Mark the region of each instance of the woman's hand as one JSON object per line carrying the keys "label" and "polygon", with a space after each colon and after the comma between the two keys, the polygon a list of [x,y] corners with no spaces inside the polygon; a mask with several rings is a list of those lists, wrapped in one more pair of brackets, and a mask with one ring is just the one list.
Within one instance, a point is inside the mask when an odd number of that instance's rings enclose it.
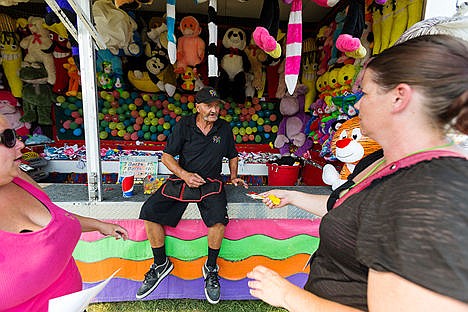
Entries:
{"label": "woman's hand", "polygon": [[123,240],[127,240],[128,238],[128,233],[126,229],[117,224],[109,223],[105,222],[101,222],[100,226],[99,227],[99,232],[103,235],[108,236],[112,236],[118,239],[122,238]]}
{"label": "woman's hand", "polygon": [[295,290],[293,288],[298,288],[274,271],[263,266],[257,266],[252,271],[247,274],[247,277],[251,279],[248,283],[251,295],[260,299],[273,306],[285,308],[285,299],[288,293]]}
{"label": "woman's hand", "polygon": [[[286,190],[274,189],[260,194],[258,194],[265,198],[262,199],[263,203],[270,208],[270,209],[283,207],[291,203],[291,191]],[[276,197],[276,198],[280,199],[280,202],[275,204],[272,200],[272,196]]]}

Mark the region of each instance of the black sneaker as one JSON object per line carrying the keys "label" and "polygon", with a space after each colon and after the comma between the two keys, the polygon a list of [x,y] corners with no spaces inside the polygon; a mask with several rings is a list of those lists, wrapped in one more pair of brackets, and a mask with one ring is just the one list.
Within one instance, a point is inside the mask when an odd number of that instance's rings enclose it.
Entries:
{"label": "black sneaker", "polygon": [[220,287],[218,274],[219,268],[218,266],[215,267],[207,266],[205,262],[202,271],[203,271],[203,275],[205,279],[205,285],[204,287],[205,295],[209,303],[213,304],[217,304],[220,299]]}
{"label": "black sneaker", "polygon": [[143,282],[136,295],[136,299],[140,299],[144,298],[153,292],[163,279],[172,271],[174,267],[172,262],[166,257],[165,263],[161,265],[152,264],[149,271],[145,274],[145,278]]}

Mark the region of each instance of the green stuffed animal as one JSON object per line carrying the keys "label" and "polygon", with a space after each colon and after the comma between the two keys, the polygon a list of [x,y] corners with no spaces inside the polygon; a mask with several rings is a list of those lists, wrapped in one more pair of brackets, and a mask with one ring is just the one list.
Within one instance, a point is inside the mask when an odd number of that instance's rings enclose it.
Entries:
{"label": "green stuffed animal", "polygon": [[19,73],[20,77],[23,82],[23,108],[24,114],[20,121],[27,122],[36,122],[40,125],[52,125],[51,111],[53,100],[52,86],[47,83],[48,75],[47,71],[42,63],[35,63],[31,66],[21,68]]}

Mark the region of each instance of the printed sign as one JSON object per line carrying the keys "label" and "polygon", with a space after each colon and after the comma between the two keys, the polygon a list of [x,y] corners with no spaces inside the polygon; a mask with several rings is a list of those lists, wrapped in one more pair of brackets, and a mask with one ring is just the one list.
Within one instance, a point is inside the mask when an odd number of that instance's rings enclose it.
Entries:
{"label": "printed sign", "polygon": [[135,183],[142,183],[145,177],[149,175],[157,176],[158,172],[158,156],[120,156],[119,173],[119,183],[125,176],[134,176]]}

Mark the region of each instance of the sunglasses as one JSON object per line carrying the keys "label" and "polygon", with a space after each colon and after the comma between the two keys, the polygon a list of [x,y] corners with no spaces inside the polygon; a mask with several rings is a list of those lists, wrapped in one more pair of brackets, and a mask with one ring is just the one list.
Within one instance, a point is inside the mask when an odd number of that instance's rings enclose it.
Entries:
{"label": "sunglasses", "polygon": [[17,138],[15,130],[11,129],[5,129],[0,135],[0,143],[6,146],[7,148],[11,148],[15,147],[17,140]]}

